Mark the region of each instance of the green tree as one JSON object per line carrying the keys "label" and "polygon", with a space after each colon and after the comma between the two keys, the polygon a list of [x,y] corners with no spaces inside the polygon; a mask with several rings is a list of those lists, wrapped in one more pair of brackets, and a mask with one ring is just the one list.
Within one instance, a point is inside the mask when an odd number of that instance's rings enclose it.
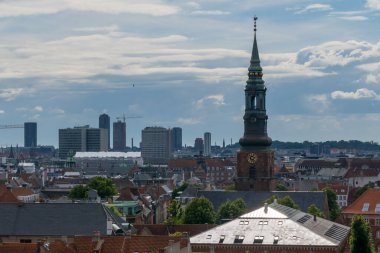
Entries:
{"label": "green tree", "polygon": [[308,208],[308,213],[313,214],[311,215],[316,215],[318,217],[324,218],[324,214],[323,213],[315,204],[311,204]]}
{"label": "green tree", "polygon": [[111,179],[100,177],[93,177],[88,184],[88,187],[93,189],[97,190],[98,195],[102,198],[105,198],[110,197],[116,194],[117,192],[116,188]]}
{"label": "green tree", "polygon": [[333,221],[337,219],[339,217],[340,213],[340,208],[337,202],[337,198],[335,193],[332,189],[327,187],[322,190],[326,193],[328,202],[329,211],[330,215],[329,219]]}
{"label": "green tree", "polygon": [[195,198],[189,203],[185,209],[184,216],[184,223],[187,224],[203,224],[207,223],[212,224],[215,222],[215,216],[214,209],[212,204],[208,199],[204,197],[199,197],[201,198]]}
{"label": "green tree", "polygon": [[349,240],[350,246],[350,252],[353,253],[373,253],[375,252],[375,248],[374,248],[372,236],[371,229],[368,223],[364,221],[363,217],[359,215],[355,215],[352,219],[351,228],[351,232]]}
{"label": "green tree", "polygon": [[69,198],[72,199],[84,199],[88,198],[88,194],[89,188],[88,186],[80,185],[76,185],[70,190],[69,194]]}
{"label": "green tree", "polygon": [[280,183],[276,185],[276,191],[288,191],[288,188],[283,184]]}
{"label": "green tree", "polygon": [[220,206],[217,214],[218,221],[220,224],[222,220],[227,219],[234,219],[245,213],[247,209],[247,205],[243,199],[240,198],[232,201],[228,200],[225,202]]}
{"label": "green tree", "polygon": [[271,197],[264,201],[264,202],[269,204],[273,203],[275,199],[277,199],[277,203],[282,205],[287,206],[294,209],[299,209],[299,207],[290,196],[284,196],[283,198],[279,198],[275,195],[272,195]]}
{"label": "green tree", "polygon": [[183,210],[180,202],[176,200],[171,200],[169,205],[168,208],[169,217],[165,222],[165,223],[170,224],[182,224],[183,214]]}

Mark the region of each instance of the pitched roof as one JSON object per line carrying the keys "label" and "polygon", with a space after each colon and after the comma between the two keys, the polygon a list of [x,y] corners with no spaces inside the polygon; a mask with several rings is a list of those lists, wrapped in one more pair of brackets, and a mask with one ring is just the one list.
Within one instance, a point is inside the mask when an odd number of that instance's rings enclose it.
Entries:
{"label": "pitched roof", "polygon": [[107,216],[101,204],[95,203],[26,203],[22,204],[0,203],[0,235],[55,235],[59,236],[64,235],[92,235],[94,231],[100,231],[104,236],[107,232]]}
{"label": "pitched roof", "polygon": [[38,245],[35,243],[0,243],[0,253],[37,253]]}
{"label": "pitched roof", "polygon": [[176,242],[181,241],[181,237],[171,236],[131,236],[130,242],[129,240],[128,243],[128,253],[141,252],[157,252],[161,249],[162,249],[166,248],[169,244],[171,240],[172,241]]}
{"label": "pitched roof", "polygon": [[17,203],[20,201],[12,194],[13,193],[9,191],[5,185],[0,185],[0,203]]}
{"label": "pitched roof", "polygon": [[307,246],[318,246],[329,247],[340,246],[346,243],[347,238],[350,228],[346,226],[321,218],[315,218],[311,215],[273,202],[272,204],[259,208],[227,223],[221,225],[190,238],[191,245],[203,244],[252,245],[268,245]]}
{"label": "pitched roof", "polygon": [[22,187],[15,187],[17,188],[12,188],[11,193],[12,191],[12,193],[15,197],[22,196],[27,196],[32,195],[35,193],[30,189]]}
{"label": "pitched roof", "polygon": [[380,189],[378,188],[370,188],[365,192],[357,199],[350,205],[345,208],[342,212],[344,214],[360,214],[364,215],[371,214],[375,214],[380,215]]}

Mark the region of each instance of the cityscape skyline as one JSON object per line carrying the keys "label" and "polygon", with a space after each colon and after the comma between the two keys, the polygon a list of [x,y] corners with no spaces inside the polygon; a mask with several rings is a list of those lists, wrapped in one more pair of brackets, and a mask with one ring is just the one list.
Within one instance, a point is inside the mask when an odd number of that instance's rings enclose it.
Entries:
{"label": "cityscape skyline", "polygon": [[[377,24],[379,20],[380,1],[372,0],[354,3],[297,0],[256,2],[246,1],[216,3],[212,1],[195,1],[187,3],[174,3],[170,1],[144,1],[140,4],[132,4],[128,1],[112,0],[105,10],[95,3],[79,5],[74,1],[67,0],[43,5],[27,1],[3,1],[0,6],[5,11],[0,13],[1,54],[0,69],[0,121],[4,124],[17,124],[30,121],[38,123],[38,145],[58,145],[58,129],[88,124],[96,128],[99,115],[105,112],[111,116],[111,122],[122,115],[137,116],[142,118],[127,120],[127,147],[132,137],[136,147],[141,139],[141,130],[148,126],[177,127],[183,128],[183,145],[193,145],[195,137],[201,137],[205,131],[213,134],[212,144],[222,145],[222,139],[237,141],[243,134],[243,88],[245,84],[253,34],[252,15],[258,14],[258,43],[267,88],[268,131],[273,140],[292,141],[350,140],[379,141],[378,133],[380,81],[379,70],[380,46]],[[21,129],[1,130],[1,145],[23,145],[23,135]]]}

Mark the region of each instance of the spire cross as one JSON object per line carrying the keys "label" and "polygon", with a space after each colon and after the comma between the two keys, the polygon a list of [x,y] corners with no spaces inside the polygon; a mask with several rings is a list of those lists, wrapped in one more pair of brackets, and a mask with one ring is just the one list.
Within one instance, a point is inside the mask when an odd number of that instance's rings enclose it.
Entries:
{"label": "spire cross", "polygon": [[254,18],[254,31],[256,34],[257,28],[256,22],[258,18],[255,16],[254,16],[253,20]]}

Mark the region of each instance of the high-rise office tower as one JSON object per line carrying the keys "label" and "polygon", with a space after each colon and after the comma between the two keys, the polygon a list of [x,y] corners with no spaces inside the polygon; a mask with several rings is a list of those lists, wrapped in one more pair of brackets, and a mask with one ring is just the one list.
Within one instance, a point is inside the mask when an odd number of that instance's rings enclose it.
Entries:
{"label": "high-rise office tower", "polygon": [[110,148],[110,119],[109,115],[105,114],[101,114],[99,117],[99,128],[107,129],[108,133],[107,135],[108,137],[107,136],[108,142],[108,151]]}
{"label": "high-rise office tower", "polygon": [[204,148],[203,139],[201,138],[196,138],[194,144],[194,151],[198,154],[202,153],[202,155],[204,150],[202,149]]}
{"label": "high-rise office tower", "polygon": [[118,120],[118,121],[113,123],[113,151],[125,151],[126,147],[126,122],[124,121]]}
{"label": "high-rise office tower", "polygon": [[107,130],[102,128],[89,128],[89,126],[85,126],[81,127],[69,128],[63,129],[59,129],[59,156],[61,159],[65,159],[69,156],[73,156],[76,152],[80,151],[84,152],[88,151],[90,152],[107,151],[108,147]]}
{"label": "high-rise office tower", "polygon": [[172,145],[171,143],[172,149],[172,151],[182,150],[182,128],[178,127],[173,127],[171,130],[171,139]]}
{"label": "high-rise office tower", "polygon": [[245,113],[243,118],[244,122],[244,135],[239,141],[241,148],[237,155],[237,177],[235,183],[236,190],[269,191],[273,190],[275,185],[274,172],[274,151],[270,148],[272,141],[267,132],[267,123],[268,117],[266,113],[266,93],[267,89],[264,84],[262,68],[261,68],[256,36],[256,22],[257,18],[255,16],[254,33],[254,40],[250,63],[248,70],[248,79],[245,88]]}
{"label": "high-rise office tower", "polygon": [[204,156],[210,156],[211,154],[211,133],[209,132],[205,132],[204,135]]}
{"label": "high-rise office tower", "polygon": [[24,147],[36,147],[37,145],[37,123],[35,122],[25,122],[24,125]]}
{"label": "high-rise office tower", "polygon": [[147,127],[142,130],[141,147],[141,155],[143,159],[145,164],[166,164],[170,156],[171,152],[171,137],[170,130],[162,127]]}

